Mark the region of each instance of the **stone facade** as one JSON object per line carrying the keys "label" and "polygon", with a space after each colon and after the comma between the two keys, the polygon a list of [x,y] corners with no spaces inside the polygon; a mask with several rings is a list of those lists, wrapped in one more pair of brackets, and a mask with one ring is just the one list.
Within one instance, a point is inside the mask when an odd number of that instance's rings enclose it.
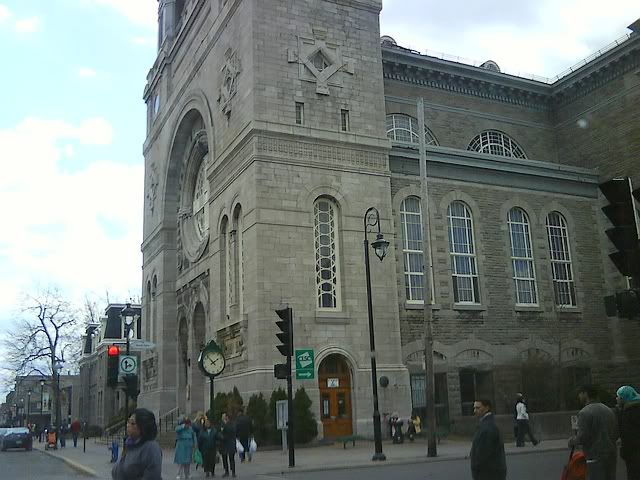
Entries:
{"label": "stone facade", "polygon": [[[568,143],[570,120],[583,114],[575,99],[562,97],[562,87],[512,77],[480,68],[425,57],[393,45],[380,46],[379,0],[190,0],[177,12],[175,2],[160,0],[161,29],[159,55],[147,78],[148,136],[144,146],[146,172],[143,256],[143,336],[157,344],[156,350],[143,354],[142,392],[138,402],[161,415],[178,407],[185,413],[207,409],[209,388],[196,363],[201,346],[213,338],[224,348],[228,366],[214,384],[217,391],[229,391],[236,385],[246,399],[255,392],[268,394],[283,383],[273,378],[273,364],[283,361],[276,349],[275,308],[286,302],[295,310],[295,347],[315,350],[316,368],[332,355],[340,355],[350,370],[351,431],[371,434],[371,378],[363,243],[363,214],[372,205],[380,211],[382,232],[391,244],[385,261],[371,260],[378,374],[391,380],[380,392],[380,411],[406,414],[419,405],[416,379],[421,375],[422,306],[406,301],[401,203],[407,196],[419,196],[418,155],[414,146],[388,140],[385,115],[416,116],[415,98],[424,97],[426,123],[439,145],[428,148],[429,198],[434,271],[436,372],[444,375],[440,402],[451,419],[462,414],[467,393],[461,376],[473,371],[489,372],[499,410],[508,411],[513,393],[522,387],[522,372],[531,365],[587,366],[594,380],[609,385],[627,378],[626,363],[637,357],[618,341],[628,322],[606,320],[601,297],[611,285],[602,218],[599,211],[597,164],[584,161]],[[473,306],[454,302],[447,229],[447,206],[455,200],[465,202],[473,216],[480,298]],[[510,208],[520,207],[529,215],[539,300],[532,306],[516,306],[507,219]],[[567,221],[577,300],[569,309],[555,306],[545,219],[550,212],[560,212]],[[483,130],[499,131],[515,140],[527,159],[515,159],[466,150],[471,140]],[[303,385],[313,399],[318,420],[324,416],[324,386],[310,380],[294,382],[294,389]],[[623,48],[633,46],[626,61],[637,61],[637,38],[633,36]],[[630,116],[636,112],[623,106],[628,99],[620,97],[616,106]],[[635,78],[628,79],[630,99],[636,99]],[[631,74],[626,70],[608,81],[617,82]],[[319,281],[331,291],[319,296]]]}

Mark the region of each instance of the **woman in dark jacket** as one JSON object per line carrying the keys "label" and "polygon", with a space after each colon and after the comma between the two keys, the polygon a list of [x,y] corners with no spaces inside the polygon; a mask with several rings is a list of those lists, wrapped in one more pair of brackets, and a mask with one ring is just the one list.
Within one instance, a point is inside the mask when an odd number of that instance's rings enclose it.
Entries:
{"label": "woman in dark jacket", "polygon": [[112,480],[161,480],[162,458],[162,451],[155,439],[157,435],[157,428],[154,414],[147,409],[139,408],[134,411],[129,418],[127,425],[127,438],[125,444],[125,448],[120,458],[112,470]]}
{"label": "woman in dark jacket", "polygon": [[217,452],[216,453],[219,436],[217,429],[211,425],[210,421],[207,419],[204,424],[199,435],[198,440],[199,447],[203,458],[203,466],[206,478],[207,477],[215,476],[215,463]]}
{"label": "woman in dark jacket", "polygon": [[223,462],[223,466],[225,470],[223,477],[229,477],[229,469],[231,469],[232,477],[236,477],[235,468],[236,438],[236,432],[235,425],[230,420],[227,414],[223,412],[220,431],[221,443],[221,453]]}
{"label": "woman in dark jacket", "polygon": [[634,388],[630,386],[621,386],[617,392],[617,396],[618,406],[620,410],[620,416],[619,420],[621,445],[620,452],[621,458],[625,461],[627,470],[627,480],[640,480],[640,396]]}

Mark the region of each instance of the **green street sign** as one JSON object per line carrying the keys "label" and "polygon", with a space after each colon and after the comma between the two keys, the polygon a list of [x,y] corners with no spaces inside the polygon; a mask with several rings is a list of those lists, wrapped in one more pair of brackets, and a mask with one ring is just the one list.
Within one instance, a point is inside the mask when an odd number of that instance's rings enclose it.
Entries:
{"label": "green street sign", "polygon": [[314,353],[313,349],[300,349],[295,351],[296,379],[310,380],[315,378],[315,372]]}

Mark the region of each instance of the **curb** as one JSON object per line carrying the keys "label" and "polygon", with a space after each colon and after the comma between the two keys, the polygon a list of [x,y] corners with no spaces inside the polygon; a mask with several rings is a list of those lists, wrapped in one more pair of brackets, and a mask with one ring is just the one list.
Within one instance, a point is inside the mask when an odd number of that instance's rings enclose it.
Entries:
{"label": "curb", "polygon": [[[452,454],[431,458],[424,456],[397,458],[399,459],[388,459],[382,462],[377,462],[371,461],[370,463],[362,464],[329,465],[315,466],[302,466],[289,469],[281,469],[262,472],[261,475],[286,475],[292,473],[298,473],[322,471],[348,470],[370,468],[389,465],[390,466],[402,464],[417,464],[464,460],[469,458],[468,454]],[[506,453],[506,456],[512,456],[561,451],[567,451],[567,447],[552,447],[530,449],[519,451],[511,451]]]}
{"label": "curb", "polygon": [[65,463],[70,467],[78,472],[91,477],[97,478],[98,476],[96,471],[86,466],[74,461],[46,450],[40,449],[33,449],[51,457],[59,460]]}

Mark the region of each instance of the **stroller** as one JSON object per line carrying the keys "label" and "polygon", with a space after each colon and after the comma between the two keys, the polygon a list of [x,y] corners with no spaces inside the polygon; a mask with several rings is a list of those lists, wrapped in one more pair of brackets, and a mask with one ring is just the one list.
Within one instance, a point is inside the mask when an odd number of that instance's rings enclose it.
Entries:
{"label": "stroller", "polygon": [[46,450],[53,449],[57,449],[57,433],[55,429],[51,429],[51,430],[46,431],[46,443],[45,448]]}

